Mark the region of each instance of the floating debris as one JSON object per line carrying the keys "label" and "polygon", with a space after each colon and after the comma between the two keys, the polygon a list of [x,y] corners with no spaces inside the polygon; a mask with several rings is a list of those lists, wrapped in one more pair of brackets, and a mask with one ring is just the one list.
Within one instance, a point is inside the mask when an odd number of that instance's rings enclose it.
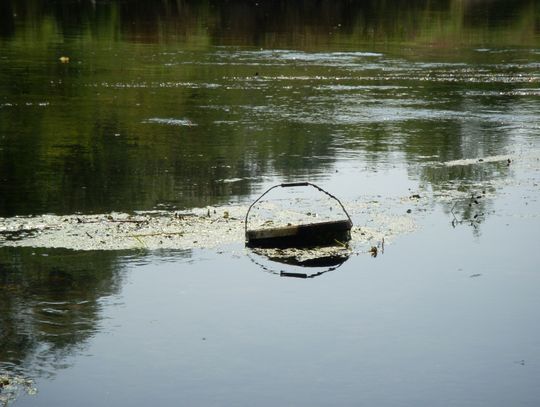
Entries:
{"label": "floating debris", "polygon": [[512,162],[512,159],[507,156],[509,155],[496,155],[492,156],[488,156],[480,158],[461,159],[457,160],[448,161],[439,163],[439,165],[446,166],[446,167],[461,166],[490,163],[504,163],[508,165]]}
{"label": "floating debris", "polygon": [[[250,247],[283,248],[287,248],[294,247],[299,248],[342,245],[350,240],[351,236],[350,233],[353,223],[348,213],[339,199],[329,193],[315,184],[307,182],[298,182],[294,183],[284,183],[276,185],[268,189],[250,205],[246,214],[245,221],[245,228],[246,246]],[[265,221],[260,227],[253,229],[248,228],[249,216],[252,208],[266,195],[271,191],[278,187],[285,188],[312,187],[334,200],[341,208],[343,212],[342,219],[334,219],[323,221],[314,221],[310,219],[306,222],[293,224],[289,222],[283,226],[273,226],[273,220]],[[312,212],[307,212],[306,216],[310,218],[314,216]]]}
{"label": "floating debris", "polygon": [[[142,211],[129,214],[116,212],[96,215],[56,215],[22,216],[7,218],[0,218],[0,246],[12,246],[55,248],[65,248],[75,250],[143,250],[211,248],[245,244],[245,214],[249,207],[241,205],[232,206],[196,208],[186,212],[176,211]],[[352,218],[357,218],[362,227],[351,227],[351,239],[346,246],[358,253],[365,253],[374,244],[378,244],[384,237],[390,242],[393,237],[415,230],[417,226],[414,217],[392,212],[391,207],[401,202],[392,202],[386,207],[380,204],[373,205],[363,201],[351,201],[346,203]],[[289,217],[289,212],[278,213],[278,217],[269,226],[278,224]],[[261,224],[270,221],[263,217],[256,217],[252,220]],[[316,219],[326,219],[322,215]],[[337,248],[344,248],[338,244]]]}
{"label": "floating debris", "polygon": [[33,395],[37,394],[37,389],[34,384],[33,380],[17,375],[12,375],[5,372],[0,374],[0,406],[7,406],[15,401],[22,392],[23,392],[29,395]]}
{"label": "floating debris", "polygon": [[167,125],[176,126],[185,126],[190,127],[197,126],[197,124],[188,119],[163,118],[151,118],[144,121],[142,122],[145,123],[151,123]]}
{"label": "floating debris", "polygon": [[[132,214],[116,213],[97,215],[71,215],[67,216],[47,215],[31,217],[0,218],[0,244],[8,246],[25,246],[63,248],[78,250],[105,250],[178,248],[209,247],[237,242],[242,232],[241,208],[228,208],[229,218],[211,217],[209,208],[200,208],[187,213],[164,211],[137,212]],[[200,244],[193,244],[194,241],[205,242]]]}
{"label": "floating debris", "polygon": [[[246,204],[229,206],[196,208],[188,211],[173,211],[163,210],[123,213],[56,215],[18,216],[0,219],[0,246],[15,246],[71,249],[76,250],[151,250],[168,249],[179,250],[222,247],[233,244],[242,245],[245,241],[245,216],[249,208]],[[451,225],[469,224],[477,228],[486,216],[485,204],[499,189],[516,184],[515,179],[499,179],[478,181],[471,185],[471,189],[459,190],[460,184],[450,184],[437,190],[420,192],[399,197],[362,196],[357,199],[343,202],[351,218],[357,226],[350,229],[351,238],[347,246],[355,254],[367,254],[372,246],[379,247],[384,238],[387,245],[391,244],[395,237],[412,232],[416,229],[423,213],[430,210],[437,204],[447,207],[453,219]],[[269,228],[287,224],[285,220],[322,222],[335,218],[335,211],[312,210],[313,201],[308,201],[308,205],[301,211],[302,218],[294,219],[292,208],[267,205],[258,209],[254,222]],[[535,175],[540,173],[540,151],[532,149],[511,157],[513,170]],[[536,175],[519,178],[519,183],[536,191],[539,183]],[[446,162],[447,165],[471,165],[476,163],[476,159]],[[505,156],[484,157],[485,161],[500,161],[504,163],[509,158]],[[429,163],[430,168],[441,168],[439,163]],[[464,207],[463,212],[457,210]]]}

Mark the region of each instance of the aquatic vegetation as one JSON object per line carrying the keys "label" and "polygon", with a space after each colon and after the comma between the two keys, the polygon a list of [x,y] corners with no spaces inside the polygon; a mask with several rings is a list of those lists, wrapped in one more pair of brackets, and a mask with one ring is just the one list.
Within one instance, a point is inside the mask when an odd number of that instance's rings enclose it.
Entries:
{"label": "aquatic vegetation", "polygon": [[[244,214],[248,207],[242,206],[220,207],[196,208],[188,212],[155,211],[139,212],[134,214],[116,213],[97,215],[71,215],[67,216],[45,215],[30,217],[0,218],[0,244],[7,246],[24,246],[57,248],[61,247],[77,250],[82,250],[169,249],[210,248],[244,243]],[[353,230],[353,235],[359,240],[369,237],[364,230],[362,235]]]}
{"label": "aquatic vegetation", "polygon": [[[0,245],[60,248],[77,250],[174,249],[215,248],[244,243],[246,204],[194,208],[188,211],[157,210],[128,213],[115,212],[103,214],[47,215],[0,218]],[[448,221],[454,226],[467,222],[478,226],[488,213],[489,198],[501,187],[509,183],[507,178],[496,178],[482,181],[460,183],[446,182],[443,189],[426,190],[401,197],[376,197],[343,202],[355,225],[351,231],[351,241],[345,246],[354,253],[371,253],[375,257],[382,242],[391,243],[396,237],[415,230],[423,213],[438,205],[446,206],[452,218]],[[318,201],[295,196],[291,198],[256,202],[249,220],[250,224],[269,227],[335,219],[343,215],[332,209],[324,199]],[[534,173],[538,172],[540,152],[531,150],[525,153],[432,163],[427,166],[432,172],[445,171],[450,168],[501,165],[507,168],[510,160],[512,167]],[[520,181],[528,188],[534,188],[537,180],[533,176]],[[344,245],[335,242],[338,249]]]}
{"label": "aquatic vegetation", "polygon": [[15,401],[21,392],[23,392],[29,395],[34,395],[37,393],[37,389],[34,385],[33,380],[25,378],[19,375],[15,375],[0,371],[0,406],[6,407]]}

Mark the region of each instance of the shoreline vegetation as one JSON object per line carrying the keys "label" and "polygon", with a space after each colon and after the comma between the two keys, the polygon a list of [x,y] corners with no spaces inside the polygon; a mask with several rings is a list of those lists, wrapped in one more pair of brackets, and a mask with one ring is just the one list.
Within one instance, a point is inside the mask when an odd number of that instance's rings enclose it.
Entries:
{"label": "shoreline vegetation", "polygon": [[292,46],[308,49],[322,46],[353,50],[361,44],[396,46],[426,46],[440,49],[475,46],[512,46],[525,47],[538,46],[540,39],[540,8],[534,0],[519,0],[510,2],[502,0],[452,0],[376,1],[320,0],[315,2],[303,1],[254,1],[241,0],[219,1],[170,1],[150,2],[140,0],[122,1],[58,1],[54,2],[7,0],[2,2],[0,17],[0,41],[7,39],[29,43],[35,38],[40,38],[40,43],[54,42],[77,35],[85,42],[93,42],[97,39],[146,43],[183,43],[195,48],[217,45],[256,46],[270,48]]}

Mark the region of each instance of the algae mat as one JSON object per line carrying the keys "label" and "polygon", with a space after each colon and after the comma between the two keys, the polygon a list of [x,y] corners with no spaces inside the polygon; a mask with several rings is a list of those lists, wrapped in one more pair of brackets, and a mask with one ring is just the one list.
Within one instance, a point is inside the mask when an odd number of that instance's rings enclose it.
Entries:
{"label": "algae mat", "polygon": [[[212,248],[244,243],[244,221],[248,204],[215,207],[195,208],[189,211],[151,211],[124,213],[56,215],[20,216],[0,219],[0,246],[19,246],[49,248],[65,248],[74,250],[179,249]],[[343,202],[354,223],[351,241],[347,247],[354,252],[367,252],[419,227],[425,214],[438,205],[445,206],[449,224],[481,222],[487,211],[486,206],[478,205],[480,200],[487,202],[509,186],[518,186],[533,197],[537,192],[540,175],[540,151],[533,150],[528,152],[447,162],[433,162],[423,166],[423,170],[444,174],[450,167],[481,167],[488,174],[497,168],[506,167],[515,173],[510,177],[488,177],[482,181],[476,181],[468,185],[448,183],[437,190],[419,185],[418,189],[405,196],[399,197],[363,196],[356,200]],[[277,219],[287,221],[289,214],[282,212],[275,213]]]}

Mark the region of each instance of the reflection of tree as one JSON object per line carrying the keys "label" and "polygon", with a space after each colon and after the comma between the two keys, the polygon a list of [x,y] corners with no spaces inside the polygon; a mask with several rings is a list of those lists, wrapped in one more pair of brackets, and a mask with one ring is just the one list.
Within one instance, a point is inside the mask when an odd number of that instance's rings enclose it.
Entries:
{"label": "reflection of tree", "polygon": [[[533,38],[536,8],[534,0],[464,2],[460,0],[392,0],[388,1],[370,0],[359,1],[335,0],[319,0],[315,2],[300,0],[281,0],[256,2],[248,0],[231,0],[226,2],[217,0],[165,0],[157,2],[150,2],[143,0],[115,1],[103,3],[90,1],[75,2],[67,0],[52,2],[45,2],[37,0],[4,0],[0,16],[1,35],[6,36],[14,34],[16,18],[37,20],[43,16],[53,15],[62,32],[68,36],[78,33],[83,26],[93,31],[107,26],[113,35],[122,35],[131,40],[146,42],[160,41],[166,38],[184,38],[196,35],[202,43],[216,41],[232,41],[235,45],[243,44],[271,46],[284,41],[302,43],[307,46],[335,41],[341,43],[361,40],[373,42],[422,41],[447,44],[451,41],[460,41],[469,36],[486,39],[484,27],[507,29],[510,21],[520,24],[524,31],[517,37],[522,41]],[[103,26],[108,19],[111,23]]]}
{"label": "reflection of tree", "polygon": [[28,370],[46,374],[66,363],[66,358],[82,347],[87,340],[98,330],[103,298],[117,293],[121,286],[122,276],[117,260],[118,254],[111,252],[89,253],[60,250],[48,250],[46,254],[41,250],[21,248],[0,248],[0,362],[6,367],[16,370],[20,369],[28,375]]}
{"label": "reflection of tree", "polygon": [[14,27],[12,2],[8,1],[2,1],[0,4],[0,38],[10,36],[14,34]]}
{"label": "reflection of tree", "polygon": [[480,192],[476,191],[468,191],[471,195],[466,199],[456,199],[450,210],[452,217],[451,225],[455,228],[457,226],[463,224],[467,224],[471,226],[479,233],[479,226],[484,220],[487,207],[491,202],[486,202],[485,195],[485,189]]}
{"label": "reflection of tree", "polygon": [[[437,195],[451,196],[455,192],[455,199],[443,202],[444,210],[459,223],[469,223],[475,227],[475,231],[480,232],[477,228],[484,219],[491,205],[490,198],[485,196],[485,192],[490,190],[492,181],[508,176],[508,166],[505,159],[487,163],[483,162],[483,158],[499,154],[509,142],[511,135],[495,121],[481,118],[481,111],[497,111],[499,115],[504,115],[506,111],[511,111],[512,107],[507,99],[499,99],[483,98],[483,105],[471,105],[472,101],[465,98],[455,98],[458,104],[454,108],[456,112],[476,112],[477,117],[465,117],[460,119],[433,121],[416,121],[408,123],[416,128],[409,131],[405,148],[410,163],[421,157],[426,157],[433,163],[419,167],[411,166],[410,171],[417,177]],[[473,161],[461,164],[451,161],[466,159]]]}
{"label": "reflection of tree", "polygon": [[490,196],[493,191],[492,181],[508,176],[508,163],[504,160],[495,162],[484,163],[480,161],[468,164],[447,166],[441,165],[424,166],[421,171],[421,179],[428,184],[436,195],[445,198],[440,201],[452,220],[452,225],[465,224],[473,226],[476,233],[479,233],[479,227],[490,211],[492,200]]}
{"label": "reflection of tree", "polygon": [[[290,62],[262,67],[224,59],[216,62],[219,52],[201,52],[215,44],[227,43],[328,50],[336,46],[358,50],[359,44],[383,44],[407,42],[431,43],[442,35],[453,45],[461,44],[462,29],[472,6],[459,7],[461,1],[339,1],[321,0],[315,3],[300,1],[251,2],[247,1],[129,1],[121,2],[6,0],[0,5],[7,13],[0,13],[2,44],[7,56],[0,60],[0,97],[10,105],[0,108],[0,215],[8,215],[43,212],[70,213],[154,208],[157,203],[188,207],[224,203],[233,195],[247,195],[264,174],[302,178],[331,168],[337,154],[330,136],[337,130],[330,114],[344,110],[349,117],[359,114],[367,118],[360,138],[354,124],[339,129],[349,141],[365,151],[368,162],[375,162],[396,146],[394,132],[406,134],[402,149],[412,162],[418,155],[436,155],[442,160],[462,158],[466,144],[474,149],[482,129],[464,129],[484,121],[432,120],[401,120],[389,126],[362,106],[347,112],[346,105],[364,103],[356,94],[351,100],[332,99],[327,105],[310,105],[310,97],[318,97],[312,82],[292,79],[281,82],[267,78],[307,76],[313,78],[328,75],[329,67]],[[523,34],[536,27],[530,1],[513,2],[514,18],[508,29]],[[450,89],[428,81],[410,97],[431,101]],[[470,27],[482,38],[491,31],[490,19],[501,17],[491,9],[501,4],[487,1],[484,23]],[[377,69],[358,73],[358,82],[379,85],[393,80]],[[147,122],[153,118],[189,118],[196,126],[168,126]],[[456,112],[472,109],[457,91],[451,98]],[[382,100],[373,101],[384,109],[386,98],[395,98],[395,90],[382,90]],[[309,122],[321,107],[323,119],[316,123]],[[57,57],[68,54],[72,63],[60,64]],[[284,114],[309,115],[305,122]],[[247,80],[261,69],[260,82]],[[407,78],[396,78],[394,84],[401,85]],[[474,134],[474,140],[467,144],[467,134]],[[503,134],[491,128],[489,134]],[[486,106],[497,102],[486,99]]]}

